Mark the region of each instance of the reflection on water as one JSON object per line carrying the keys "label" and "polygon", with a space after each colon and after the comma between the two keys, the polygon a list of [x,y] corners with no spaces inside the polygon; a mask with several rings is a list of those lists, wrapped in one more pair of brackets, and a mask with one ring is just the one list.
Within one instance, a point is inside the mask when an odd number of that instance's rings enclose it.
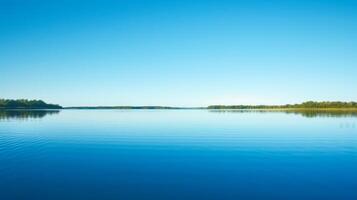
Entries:
{"label": "reflection on water", "polygon": [[[209,112],[218,113],[282,113],[300,115],[304,117],[310,118],[321,117],[357,117],[357,110],[257,110],[235,109],[218,109],[216,110],[209,110]],[[36,119],[45,117],[46,115],[50,115],[59,114],[61,110],[0,110],[0,120],[18,119],[23,120],[32,119]]]}
{"label": "reflection on water", "polygon": [[238,110],[240,109],[232,110],[227,109],[225,110],[209,110],[212,112],[222,113],[226,112],[233,113],[274,113],[274,112],[278,113],[282,113],[300,115],[304,117],[310,118],[319,117],[357,117],[357,110],[243,110],[245,109]]}
{"label": "reflection on water", "polygon": [[57,110],[0,110],[0,120],[19,119],[23,120],[35,118],[42,118],[48,115],[58,114],[61,111]]}
{"label": "reflection on water", "polygon": [[357,117],[357,111],[319,111],[307,110],[305,111],[284,111],[287,113],[291,113],[301,115],[305,117],[311,118],[316,117]]}
{"label": "reflection on water", "polygon": [[[340,199],[357,199],[357,130],[355,126],[357,118],[339,116],[355,116],[355,114],[296,112],[285,113],[261,111],[254,113],[235,111],[240,113],[213,113],[208,110],[72,110],[66,109],[54,116],[48,116],[59,111],[13,111],[1,112],[1,118],[17,117],[9,120],[0,120],[0,200],[10,200],[49,199],[54,200],[73,199],[98,200],[126,199],[133,200],[149,199],[160,200],[174,199],[195,200],[199,199],[218,200],[245,199],[287,199],[291,200]],[[20,120],[28,117],[44,117],[39,120]],[[316,117],[318,116],[338,116],[336,117]]]}

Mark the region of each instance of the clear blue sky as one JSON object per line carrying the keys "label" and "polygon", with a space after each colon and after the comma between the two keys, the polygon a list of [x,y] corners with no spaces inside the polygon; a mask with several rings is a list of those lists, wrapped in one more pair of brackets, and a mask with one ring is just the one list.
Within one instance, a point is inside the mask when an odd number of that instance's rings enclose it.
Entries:
{"label": "clear blue sky", "polygon": [[28,0],[0,0],[0,98],[18,98],[41,99],[66,106],[85,105],[152,105],[197,106],[213,104],[274,104],[295,103],[307,100],[330,100],[357,101],[357,1],[301,0],[292,1],[286,0],[247,0],[243,1],[211,0],[151,0],[85,1],[63,0],[54,1]]}

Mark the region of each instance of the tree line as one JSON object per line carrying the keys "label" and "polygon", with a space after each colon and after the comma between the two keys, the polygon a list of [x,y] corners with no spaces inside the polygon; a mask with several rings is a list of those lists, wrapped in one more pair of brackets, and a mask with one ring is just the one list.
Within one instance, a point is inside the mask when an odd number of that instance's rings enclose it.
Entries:
{"label": "tree line", "polygon": [[312,101],[308,101],[300,104],[296,104],[276,105],[213,105],[206,107],[209,109],[332,109],[330,108],[339,109],[344,109],[357,108],[357,102],[351,102],[331,101],[318,102]]}
{"label": "tree line", "polygon": [[61,109],[62,107],[58,105],[54,104],[48,104],[41,100],[34,100],[20,99],[16,100],[6,99],[0,99],[0,109]]}
{"label": "tree line", "polygon": [[[312,101],[308,101],[300,104],[272,105],[212,105],[207,107],[207,109],[332,109],[330,108],[339,109],[357,109],[357,102],[326,101],[320,102]],[[41,100],[34,100],[20,99],[16,100],[6,99],[0,99],[0,109],[61,109],[61,106],[56,104],[48,104]],[[112,106],[110,107],[71,107],[78,109],[78,108],[87,109],[101,109],[105,108],[116,109],[183,109],[178,107],[153,106]]]}

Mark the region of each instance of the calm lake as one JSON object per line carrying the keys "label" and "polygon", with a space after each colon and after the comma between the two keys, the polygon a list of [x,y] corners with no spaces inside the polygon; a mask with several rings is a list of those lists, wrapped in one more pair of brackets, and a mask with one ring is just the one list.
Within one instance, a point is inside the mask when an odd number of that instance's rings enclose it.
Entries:
{"label": "calm lake", "polygon": [[353,113],[320,113],[216,111],[202,110],[64,110],[60,111],[0,111],[0,199],[6,200],[73,199],[123,199],[182,200],[215,199],[219,200],[232,199],[328,199],[350,200],[357,199],[357,116]]}

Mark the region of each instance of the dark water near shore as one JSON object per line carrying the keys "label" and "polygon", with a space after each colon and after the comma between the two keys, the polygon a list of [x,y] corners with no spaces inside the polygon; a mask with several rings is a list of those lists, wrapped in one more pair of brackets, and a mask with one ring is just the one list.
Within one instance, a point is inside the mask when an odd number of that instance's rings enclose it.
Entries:
{"label": "dark water near shore", "polygon": [[186,199],[218,199],[357,199],[357,114],[351,113],[251,112],[222,112],[203,110],[64,110],[59,112],[53,111],[0,111],[0,199],[8,200],[17,199],[137,199]]}

